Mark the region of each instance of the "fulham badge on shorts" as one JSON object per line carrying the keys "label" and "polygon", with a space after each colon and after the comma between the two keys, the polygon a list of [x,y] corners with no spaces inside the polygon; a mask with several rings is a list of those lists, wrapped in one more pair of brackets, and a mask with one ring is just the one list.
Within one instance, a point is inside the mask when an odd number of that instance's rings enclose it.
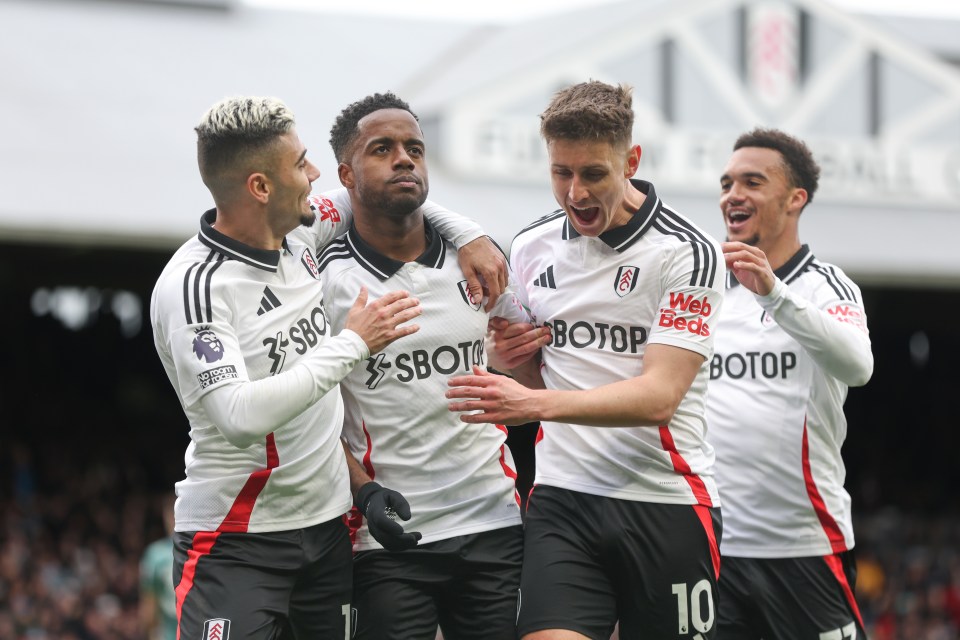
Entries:
{"label": "fulham badge on shorts", "polygon": [[226,619],[211,619],[205,621],[203,631],[202,640],[229,640],[230,620]]}

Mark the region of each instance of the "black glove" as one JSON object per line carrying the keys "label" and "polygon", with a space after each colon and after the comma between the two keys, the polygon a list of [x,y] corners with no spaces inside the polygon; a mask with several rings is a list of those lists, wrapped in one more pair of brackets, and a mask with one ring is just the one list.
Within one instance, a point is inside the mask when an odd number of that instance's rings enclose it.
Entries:
{"label": "black glove", "polygon": [[376,541],[389,551],[401,551],[415,547],[422,536],[419,532],[404,532],[403,528],[394,518],[398,516],[403,520],[409,520],[411,516],[410,506],[406,499],[397,491],[385,488],[379,484],[371,481],[365,484],[356,492],[355,505],[366,518],[369,531]]}

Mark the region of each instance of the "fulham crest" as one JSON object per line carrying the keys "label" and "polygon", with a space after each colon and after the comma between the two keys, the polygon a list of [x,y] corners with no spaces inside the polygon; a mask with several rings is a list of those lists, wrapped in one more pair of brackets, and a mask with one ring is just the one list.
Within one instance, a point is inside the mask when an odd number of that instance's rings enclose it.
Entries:
{"label": "fulham crest", "polygon": [[205,640],[229,640],[230,619],[212,619],[205,621],[202,638]]}
{"label": "fulham crest", "polygon": [[309,249],[304,249],[304,250],[301,256],[301,262],[311,276],[317,280],[321,280],[316,261]]}
{"label": "fulham crest", "polygon": [[463,300],[472,308],[477,312],[480,308],[482,303],[482,299],[474,301],[473,297],[469,291],[466,280],[458,281],[458,287]]}
{"label": "fulham crest", "polygon": [[614,289],[617,295],[622,298],[634,290],[637,284],[639,268],[631,266],[621,266],[618,271],[614,284]]}

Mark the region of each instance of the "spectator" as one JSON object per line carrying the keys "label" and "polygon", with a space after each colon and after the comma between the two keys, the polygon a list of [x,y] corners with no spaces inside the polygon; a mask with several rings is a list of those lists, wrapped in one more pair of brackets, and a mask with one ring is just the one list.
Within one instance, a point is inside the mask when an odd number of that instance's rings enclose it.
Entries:
{"label": "spectator", "polygon": [[143,554],[140,565],[140,611],[141,621],[150,640],[177,640],[177,630],[176,604],[173,586],[173,545],[172,536],[174,525],[174,509],[175,495],[171,493],[164,496],[162,500],[162,509],[165,533],[163,537],[149,544]]}

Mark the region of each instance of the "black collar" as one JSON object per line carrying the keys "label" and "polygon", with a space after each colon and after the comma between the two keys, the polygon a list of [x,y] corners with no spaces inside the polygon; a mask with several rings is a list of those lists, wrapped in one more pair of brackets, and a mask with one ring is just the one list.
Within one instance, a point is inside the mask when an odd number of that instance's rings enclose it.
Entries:
{"label": "black collar", "polygon": [[[383,282],[397,272],[405,263],[386,256],[378,252],[361,238],[352,221],[346,237],[346,241],[359,264]],[[424,226],[427,244],[425,251],[414,260],[419,263],[432,268],[440,268],[444,265],[445,251],[445,241],[436,231],[428,221],[424,218]]]}
{"label": "black collar", "polygon": [[[279,264],[281,251],[255,248],[225,235],[218,231],[212,226],[216,219],[217,213],[215,208],[205,212],[201,218],[199,237],[200,242],[229,258],[235,259],[257,268],[271,272],[276,272]],[[283,250],[289,250],[285,238],[283,244]]]}
{"label": "black collar", "polygon": [[[803,244],[800,248],[789,260],[774,271],[775,276],[785,283],[789,283],[805,270],[808,264],[815,259],[807,244]],[[730,288],[740,285],[739,281],[735,278],[732,271],[728,271],[727,276],[727,287]]]}
{"label": "black collar", "polygon": [[[641,238],[653,223],[660,211],[662,204],[656,193],[654,186],[650,182],[634,179],[629,181],[639,190],[646,195],[646,199],[638,210],[625,225],[608,230],[599,235],[600,239],[609,246],[619,252],[623,252]],[[563,229],[563,239],[572,239],[580,236],[567,217]]]}

